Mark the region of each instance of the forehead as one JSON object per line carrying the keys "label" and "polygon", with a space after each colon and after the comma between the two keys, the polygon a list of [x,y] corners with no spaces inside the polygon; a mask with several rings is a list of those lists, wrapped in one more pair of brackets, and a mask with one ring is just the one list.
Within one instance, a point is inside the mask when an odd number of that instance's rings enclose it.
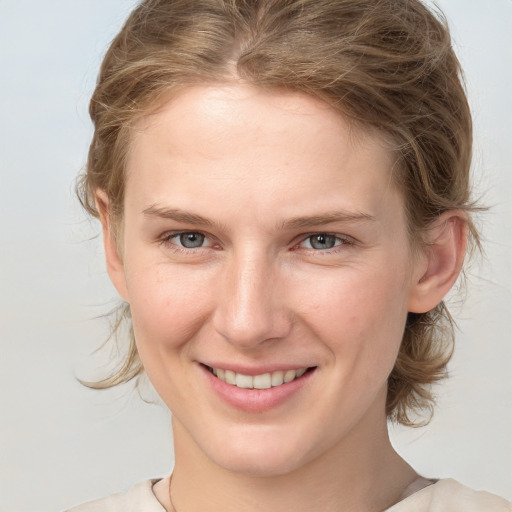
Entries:
{"label": "forehead", "polygon": [[193,86],[179,93],[151,114],[139,120],[133,128],[128,164],[127,193],[137,190],[137,201],[153,204],[172,201],[203,206],[213,202],[226,205],[242,197],[246,208],[251,207],[255,212],[272,210],[282,215],[294,216],[303,208],[337,207],[349,210],[377,210],[385,204],[391,191],[396,195],[391,178],[394,157],[382,138],[374,132],[357,129],[338,112],[320,100],[304,93],[278,90],[268,91],[246,85]]}
{"label": "forehead", "polygon": [[[299,91],[282,88],[271,88],[265,89],[247,84],[220,83],[203,86],[191,86],[180,89],[159,102],[157,107],[147,109],[149,113],[140,117],[132,127],[132,142],[142,138],[145,132],[157,132],[165,123],[170,137],[169,123],[177,122],[179,128],[172,134],[177,146],[185,149],[199,137],[205,142],[217,143],[216,137],[221,137],[228,131],[240,141],[250,138],[253,146],[263,141],[255,136],[257,131],[270,131],[279,132],[282,142],[289,142],[288,132],[292,136],[297,134],[288,130],[291,121],[297,130],[322,138],[330,132],[335,138],[341,131],[346,142],[351,144],[378,145],[385,149],[390,147],[384,136],[371,126],[363,126],[347,118],[327,103],[316,97]],[[338,145],[344,142],[339,138]]]}

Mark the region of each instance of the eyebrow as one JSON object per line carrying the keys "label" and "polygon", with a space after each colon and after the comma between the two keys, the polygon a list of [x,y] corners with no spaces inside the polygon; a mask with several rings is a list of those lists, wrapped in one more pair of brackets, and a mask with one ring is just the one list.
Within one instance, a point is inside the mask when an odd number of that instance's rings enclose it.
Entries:
{"label": "eyebrow", "polygon": [[156,205],[152,205],[142,211],[143,215],[172,220],[184,223],[212,227],[215,223],[208,219],[197,214],[180,209],[172,208],[160,207]]}
{"label": "eyebrow", "polygon": [[367,213],[359,212],[353,212],[342,210],[332,212],[328,212],[324,214],[309,216],[303,216],[295,217],[285,221],[281,225],[281,227],[290,229],[307,228],[327,224],[339,222],[349,223],[358,222],[374,222],[377,220],[374,216]]}
{"label": "eyebrow", "polygon": [[[277,225],[278,229],[296,229],[307,228],[339,222],[349,223],[360,222],[375,222],[376,218],[372,215],[362,212],[354,212],[343,210],[339,210],[311,216],[300,216],[289,219],[282,222]],[[194,225],[210,227],[219,225],[207,218],[197,214],[180,209],[174,208],[160,207],[156,205],[152,205],[142,211],[142,213],[147,216],[156,217]]]}

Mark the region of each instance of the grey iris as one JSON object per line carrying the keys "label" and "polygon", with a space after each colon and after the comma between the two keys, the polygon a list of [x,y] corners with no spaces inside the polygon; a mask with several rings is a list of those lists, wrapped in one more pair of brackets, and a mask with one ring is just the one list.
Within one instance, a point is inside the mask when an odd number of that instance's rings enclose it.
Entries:
{"label": "grey iris", "polygon": [[199,233],[189,232],[191,233],[182,233],[180,236],[180,242],[183,247],[188,248],[194,248],[201,247],[204,242],[205,236]]}
{"label": "grey iris", "polygon": [[336,244],[336,237],[332,235],[324,234],[317,234],[319,235],[314,235],[310,237],[310,243],[312,248],[321,250],[329,249],[333,248]]}

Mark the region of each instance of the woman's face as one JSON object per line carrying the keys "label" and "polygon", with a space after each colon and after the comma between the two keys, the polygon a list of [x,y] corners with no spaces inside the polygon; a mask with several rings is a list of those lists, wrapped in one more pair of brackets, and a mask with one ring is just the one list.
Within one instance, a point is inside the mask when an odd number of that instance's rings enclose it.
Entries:
{"label": "woman's face", "polygon": [[128,163],[121,261],[109,255],[110,274],[120,293],[130,305],[138,350],[150,380],[174,415],[176,443],[189,443],[218,465],[233,471],[255,474],[279,474],[289,472],[356,438],[361,443],[385,427],[386,382],[397,355],[415,285],[424,269],[413,260],[407,237],[403,199],[391,180],[392,154],[376,136],[357,132],[323,102],[297,92],[265,92],[242,84],[189,88],[135,127]]}

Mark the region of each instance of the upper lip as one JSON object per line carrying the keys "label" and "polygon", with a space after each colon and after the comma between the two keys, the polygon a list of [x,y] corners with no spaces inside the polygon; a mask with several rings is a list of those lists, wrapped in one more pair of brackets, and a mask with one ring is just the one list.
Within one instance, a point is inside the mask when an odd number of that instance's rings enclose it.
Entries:
{"label": "upper lip", "polygon": [[310,368],[315,365],[303,364],[269,364],[253,366],[239,365],[230,363],[216,362],[201,362],[202,365],[217,369],[230,370],[234,372],[250,376],[254,376],[279,371],[298,370],[302,368]]}

